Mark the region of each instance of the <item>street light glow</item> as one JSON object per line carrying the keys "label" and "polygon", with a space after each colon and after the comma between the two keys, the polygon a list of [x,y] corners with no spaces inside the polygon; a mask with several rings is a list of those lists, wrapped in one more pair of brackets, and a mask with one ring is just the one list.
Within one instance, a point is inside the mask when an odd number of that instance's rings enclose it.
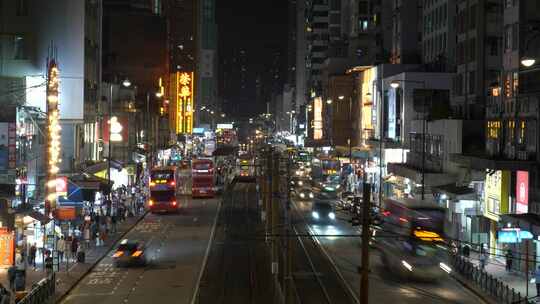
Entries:
{"label": "street light glow", "polygon": [[535,64],[536,60],[534,58],[530,57],[525,57],[521,59],[521,64],[526,67],[530,67]]}
{"label": "street light glow", "polygon": [[340,100],[342,100],[346,97],[342,95],[341,95],[337,98]]}
{"label": "street light glow", "polygon": [[329,99],[325,102],[328,104],[332,104],[332,101],[333,100]]}
{"label": "street light glow", "polygon": [[395,80],[393,80],[390,84],[391,87],[395,89],[399,87],[400,85],[399,81]]}
{"label": "street light glow", "polygon": [[130,80],[126,78],[127,79],[124,79],[122,83],[124,87],[130,87],[131,85],[131,84]]}

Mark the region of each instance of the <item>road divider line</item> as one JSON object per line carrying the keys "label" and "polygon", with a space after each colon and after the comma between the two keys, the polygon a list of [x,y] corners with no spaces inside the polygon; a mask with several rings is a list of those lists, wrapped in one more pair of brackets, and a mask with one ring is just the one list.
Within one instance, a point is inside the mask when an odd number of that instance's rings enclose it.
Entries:
{"label": "road divider line", "polygon": [[213,223],[209,239],[201,267],[199,273],[196,283],[192,298],[190,302],[191,304],[195,304],[199,293],[200,285],[208,259],[213,242],[218,219],[220,215],[220,211],[222,206],[222,199],[218,204],[216,215]]}

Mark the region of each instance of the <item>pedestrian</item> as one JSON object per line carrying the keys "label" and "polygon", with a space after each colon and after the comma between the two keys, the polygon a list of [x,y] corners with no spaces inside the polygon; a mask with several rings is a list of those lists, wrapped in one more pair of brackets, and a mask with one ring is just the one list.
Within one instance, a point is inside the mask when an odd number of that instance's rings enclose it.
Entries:
{"label": "pedestrian", "polygon": [[77,237],[73,236],[73,238],[71,244],[71,255],[74,260],[76,260],[79,244]]}
{"label": "pedestrian", "polygon": [[8,278],[10,290],[13,290],[15,286],[16,271],[17,271],[16,267],[13,265],[9,267],[7,271]]}
{"label": "pedestrian", "polygon": [[52,274],[53,270],[53,260],[52,256],[51,251],[47,250],[45,254],[45,258],[44,262],[45,264],[45,268],[47,275],[48,275]]}
{"label": "pedestrian", "polygon": [[512,270],[513,254],[510,248],[508,248],[505,255],[506,261],[506,271],[510,272]]}
{"label": "pedestrian", "polygon": [[111,231],[112,233],[116,233],[117,231],[117,215],[113,215],[111,218]]}
{"label": "pedestrian", "polygon": [[34,243],[30,246],[29,250],[28,261],[29,259],[29,264],[35,268],[36,268],[36,260],[37,248],[36,243]]}
{"label": "pedestrian", "polygon": [[6,304],[10,303],[10,294],[8,290],[0,283],[0,304]]}
{"label": "pedestrian", "polygon": [[57,242],[57,246],[56,246],[58,254],[59,262],[62,262],[64,257],[65,243],[64,235],[63,237],[62,235],[59,240]]}
{"label": "pedestrian", "polygon": [[83,236],[85,244],[85,248],[88,249],[90,248],[90,240],[91,238],[89,225],[87,224],[85,224],[83,231]]}
{"label": "pedestrian", "polygon": [[487,259],[487,255],[483,252],[481,252],[479,256],[479,265],[481,270],[484,270],[486,265]]}
{"label": "pedestrian", "polygon": [[464,258],[469,259],[470,255],[470,246],[467,244],[465,244],[462,249],[462,253]]}
{"label": "pedestrian", "polygon": [[64,240],[64,246],[63,250],[64,254],[66,257],[66,262],[69,263],[71,247],[71,240],[72,239],[68,238]]}
{"label": "pedestrian", "polygon": [[538,266],[537,270],[535,272],[535,281],[537,293],[537,298],[540,297],[540,266]]}

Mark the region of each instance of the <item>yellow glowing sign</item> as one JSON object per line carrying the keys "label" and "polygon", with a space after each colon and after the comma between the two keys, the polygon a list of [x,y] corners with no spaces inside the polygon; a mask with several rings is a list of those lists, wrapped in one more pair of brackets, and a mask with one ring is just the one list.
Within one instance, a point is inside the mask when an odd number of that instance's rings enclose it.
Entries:
{"label": "yellow glowing sign", "polygon": [[509,199],[508,201],[510,185],[510,171],[501,171],[500,170],[493,172],[487,172],[484,187],[484,207],[483,205],[484,216],[496,221],[499,221],[499,215],[508,213],[509,209]]}
{"label": "yellow glowing sign", "polygon": [[194,72],[177,72],[176,75],[176,133],[187,133],[191,134],[193,129],[193,109],[192,111],[194,105],[193,101],[194,85]]}
{"label": "yellow glowing sign", "polygon": [[424,230],[415,230],[414,232],[414,236],[424,241],[444,241],[438,233]]}
{"label": "yellow glowing sign", "polygon": [[318,140],[322,139],[323,135],[323,130],[322,109],[322,98],[317,96],[314,100],[314,109],[313,130],[313,139]]}

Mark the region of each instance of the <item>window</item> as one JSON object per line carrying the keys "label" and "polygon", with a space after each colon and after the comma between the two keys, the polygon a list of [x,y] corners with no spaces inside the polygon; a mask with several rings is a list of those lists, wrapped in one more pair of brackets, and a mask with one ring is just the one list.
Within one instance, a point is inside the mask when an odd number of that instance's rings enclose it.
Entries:
{"label": "window", "polygon": [[509,143],[513,143],[515,139],[515,121],[513,120],[509,120],[507,123],[507,133],[508,141]]}
{"label": "window", "polygon": [[469,40],[469,46],[468,61],[474,61],[476,58],[476,40],[477,39],[473,38]]}
{"label": "window", "polygon": [[519,35],[518,37],[519,29],[519,25],[518,23],[514,23],[511,27],[512,27],[512,50],[517,50],[519,46],[519,40],[518,42]]}
{"label": "window", "polygon": [[525,142],[526,123],[525,121],[521,121],[519,127],[519,132],[518,143],[520,144],[524,144]]}
{"label": "window", "polygon": [[496,37],[491,36],[487,38],[487,42],[488,46],[487,45],[488,50],[488,54],[491,56],[498,56],[498,38]]}
{"label": "window", "polygon": [[19,16],[28,16],[28,0],[17,0],[16,7],[16,15]]}
{"label": "window", "polygon": [[330,5],[330,10],[337,11],[341,10],[341,0],[331,0]]}
{"label": "window", "polygon": [[358,14],[363,15],[368,15],[369,13],[369,3],[365,1],[360,1],[358,5]]}
{"label": "window", "polygon": [[506,27],[505,25],[505,30],[504,45],[505,51],[511,50],[512,48],[512,27],[511,25],[507,25]]}
{"label": "window", "polygon": [[512,89],[515,95],[516,94],[518,93],[519,81],[519,76],[518,72],[513,72],[512,75],[513,79],[512,84]]}
{"label": "window", "polygon": [[468,81],[469,85],[469,91],[467,91],[471,94],[475,93],[475,89],[476,75],[475,71],[471,71],[470,73],[469,71],[469,77]]}
{"label": "window", "polygon": [[27,59],[27,57],[26,40],[24,36],[17,36],[19,35],[13,37],[14,52],[13,59],[18,60],[23,60]]}
{"label": "window", "polygon": [[475,4],[476,5],[472,5],[469,10],[469,29],[475,29],[476,25],[476,20],[477,16],[476,15],[477,5]]}
{"label": "window", "polygon": [[360,32],[364,32],[368,31],[368,27],[369,23],[368,19],[364,18],[360,18],[358,22],[358,28]]}
{"label": "window", "polygon": [[488,134],[488,138],[493,139],[497,139],[499,136],[499,134],[501,126],[501,122],[499,121],[488,121],[487,124]]}
{"label": "window", "polygon": [[330,19],[330,24],[340,24],[341,22],[341,14],[339,13],[331,13],[330,16],[329,21]]}
{"label": "window", "polygon": [[512,84],[511,73],[506,73],[504,79],[504,86],[505,96],[507,97],[511,97],[513,96],[513,92],[512,88],[513,88]]}

